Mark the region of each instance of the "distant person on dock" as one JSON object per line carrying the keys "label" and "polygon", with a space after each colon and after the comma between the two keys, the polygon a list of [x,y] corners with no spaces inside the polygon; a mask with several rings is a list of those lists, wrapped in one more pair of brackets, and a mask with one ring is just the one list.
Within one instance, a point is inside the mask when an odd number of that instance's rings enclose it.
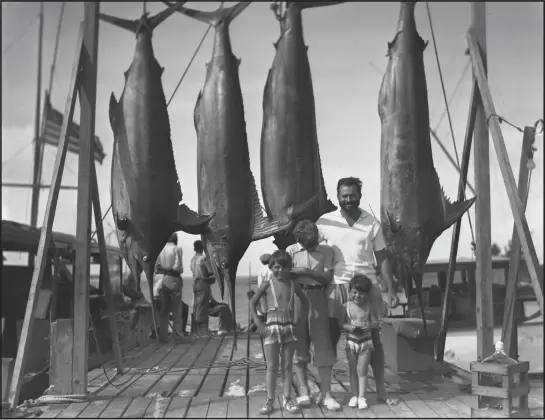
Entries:
{"label": "distant person on dock", "polygon": [[173,313],[173,335],[179,336],[183,336],[183,332],[181,328],[181,313],[182,291],[183,281],[181,275],[183,272],[183,253],[181,248],[177,246],[177,234],[173,233],[158,258],[155,265],[154,284],[154,297],[158,298],[160,303],[159,326],[159,341],[168,341],[169,318],[169,314]]}
{"label": "distant person on dock", "polygon": [[[259,288],[264,281],[268,281],[272,275],[271,271],[269,267],[269,263],[271,255],[267,253],[260,255],[259,259],[263,265],[263,267],[259,272],[257,278],[257,287]],[[264,324],[266,321],[266,299],[262,298],[259,303],[257,310],[258,315]],[[251,319],[248,327],[248,331],[253,332],[257,330],[257,325]],[[256,291],[250,290],[248,293],[248,299],[251,299],[255,292]]]}
{"label": "distant person on dock", "polygon": [[[343,306],[347,299],[347,283],[357,274],[363,274],[370,278],[373,283],[370,301],[373,309],[382,314],[383,302],[376,278],[374,265],[376,260],[383,278],[387,284],[388,294],[388,306],[392,309],[398,306],[399,300],[393,289],[393,279],[391,267],[387,258],[386,245],[380,222],[372,215],[360,208],[360,204],[362,196],[362,183],[358,178],[350,177],[339,179],[337,186],[337,196],[340,209],[322,216],[316,223],[320,232],[322,240],[334,249],[335,259],[334,282],[329,289],[329,310],[331,338],[335,352],[341,335],[341,331],[338,320],[342,318]],[[375,326],[371,330],[374,349],[372,353],[371,364],[374,374],[377,391],[377,398],[389,405],[399,404],[399,399],[388,396],[384,382],[384,351],[380,338],[379,326]]]}
{"label": "distant person on dock", "polygon": [[197,336],[208,334],[209,320],[209,309],[211,297],[211,286],[215,280],[212,270],[204,252],[203,244],[201,240],[194,241],[194,248],[195,254],[191,261],[191,268],[194,280],[193,288],[194,298],[193,302],[192,333]]}
{"label": "distant person on dock", "polygon": [[[291,414],[299,413],[299,408],[293,402],[291,398],[292,384],[292,368],[296,337],[296,326],[300,321],[295,314],[295,294],[302,301],[302,313],[308,312],[308,300],[298,284],[294,280],[290,271],[293,266],[292,258],[287,252],[279,250],[272,254],[269,263],[272,273],[270,280],[262,282],[255,295],[251,298],[250,307],[253,318],[261,334],[264,338],[264,345],[267,364],[266,382],[267,386],[267,399],[264,405],[260,410],[260,414],[265,415],[272,413],[275,398],[276,380],[279,363],[279,357],[282,352],[283,367],[284,391],[283,410]],[[257,314],[258,303],[264,295],[267,301],[267,320],[265,325]]]}
{"label": "distant person on dock", "polygon": [[292,257],[294,266],[291,270],[309,302],[309,310],[305,313],[301,313],[302,305],[299,299],[295,301],[296,318],[300,319],[300,324],[297,328],[299,335],[295,347],[294,369],[300,386],[300,396],[297,400],[300,407],[309,407],[311,402],[308,381],[308,364],[311,360],[310,346],[311,342],[313,346],[313,364],[318,369],[320,381],[320,393],[316,399],[316,404],[323,404],[327,409],[336,411],[341,409],[340,405],[331,394],[331,379],[332,369],[337,361],[330,337],[328,304],[326,289],[333,280],[334,258],[334,251],[330,246],[323,244],[318,244],[319,234],[316,224],[309,220],[302,220],[296,224],[293,230],[293,235],[297,243],[288,247],[286,251]]}
{"label": "distant person on dock", "polygon": [[375,315],[371,310],[370,294],[373,287],[371,280],[365,275],[357,274],[350,280],[349,287],[349,299],[343,306],[343,316],[339,323],[342,329],[344,329],[347,333],[345,350],[349,367],[350,377],[350,387],[353,395],[348,404],[352,408],[364,409],[368,408],[366,396],[368,381],[368,370],[371,358],[373,347],[373,342],[371,332],[371,325],[379,322]]}

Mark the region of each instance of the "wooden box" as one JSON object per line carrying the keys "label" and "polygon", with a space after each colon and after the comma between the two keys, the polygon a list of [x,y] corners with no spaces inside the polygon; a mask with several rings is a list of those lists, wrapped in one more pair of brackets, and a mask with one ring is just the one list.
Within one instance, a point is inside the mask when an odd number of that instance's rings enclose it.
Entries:
{"label": "wooden box", "polygon": [[428,336],[423,335],[423,324],[421,319],[411,319],[405,318],[393,319],[387,318],[381,325],[381,341],[383,345],[385,356],[385,365],[395,374],[402,372],[416,372],[427,371],[433,367],[435,363],[434,356],[434,342],[436,335],[436,327],[434,321],[428,321]]}
{"label": "wooden box", "polygon": [[[504,365],[489,363],[471,362],[470,369],[472,373],[472,393],[474,397],[474,407],[471,408],[471,418],[485,417],[522,418],[530,416],[528,404],[528,398],[530,387],[528,378],[529,362],[525,361],[510,365]],[[498,382],[498,386],[493,384]],[[514,402],[518,402],[515,407]]]}

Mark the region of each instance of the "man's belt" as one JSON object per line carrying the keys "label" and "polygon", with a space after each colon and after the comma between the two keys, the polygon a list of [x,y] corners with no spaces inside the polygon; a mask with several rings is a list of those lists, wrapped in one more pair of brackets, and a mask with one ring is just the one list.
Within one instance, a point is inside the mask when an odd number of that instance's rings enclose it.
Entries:
{"label": "man's belt", "polygon": [[160,268],[157,268],[155,272],[158,274],[167,275],[174,277],[181,277],[180,273],[176,271],[172,270],[168,270]]}
{"label": "man's belt", "polygon": [[322,285],[306,284],[301,284],[300,287],[304,290],[324,290],[326,286]]}

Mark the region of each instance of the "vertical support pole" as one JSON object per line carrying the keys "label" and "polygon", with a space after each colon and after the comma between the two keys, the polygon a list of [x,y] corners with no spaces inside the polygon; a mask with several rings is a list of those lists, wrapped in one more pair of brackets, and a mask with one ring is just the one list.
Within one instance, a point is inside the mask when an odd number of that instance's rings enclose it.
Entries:
{"label": "vertical support pole", "polygon": [[[493,352],[493,311],[492,288],[491,237],[491,214],[490,179],[489,130],[483,104],[482,94],[479,88],[476,97],[476,116],[474,132],[474,159],[475,185],[478,197],[475,204],[476,222],[476,316],[477,338],[477,361],[481,360]],[[486,22],[486,4],[482,2],[471,2],[471,27],[476,38],[486,72],[487,67]],[[472,79],[476,83],[475,71]]]}
{"label": "vertical support pole", "polygon": [[57,204],[68,145],[68,128],[72,121],[75,104],[77,89],[79,82],[79,72],[81,59],[83,33],[80,28],[75,61],[71,78],[58,148],[53,171],[53,175],[44,220],[43,229],[40,236],[36,259],[37,264],[34,268],[30,289],[18,347],[13,376],[11,382],[8,401],[11,409],[15,409],[18,402],[22,377],[26,367],[26,360],[33,328],[34,318],[36,308],[38,291],[40,290],[45,268],[47,264],[47,258],[51,241],[53,223]]}
{"label": "vertical support pole", "polygon": [[[38,38],[38,53],[37,76],[37,86],[35,110],[35,123],[34,127],[35,131],[34,138],[35,143],[34,154],[33,179],[31,206],[31,226],[36,227],[37,223],[39,204],[40,185],[41,181],[39,177],[39,172],[42,145],[40,135],[40,124],[41,102],[42,62],[43,40],[44,3],[45,2],[40,2],[40,4]],[[29,253],[29,260],[28,262],[30,267],[34,266],[33,254]]]}
{"label": "vertical support pole", "polygon": [[91,181],[95,132],[96,77],[97,69],[98,25],[99,2],[84,2],[84,30],[82,54],[82,73],[79,93],[81,114],[80,137],[81,141],[79,156],[77,210],[75,275],[74,286],[74,335],[72,377],[74,394],[85,394],[87,390],[89,315],[90,244],[91,226]]}
{"label": "vertical support pole", "polygon": [[[443,296],[441,322],[439,332],[435,342],[435,356],[437,361],[443,361],[450,309],[452,291],[459,240],[462,218],[456,222],[452,235],[450,257],[446,285]],[[473,135],[475,125],[476,113],[476,96],[478,93],[478,88],[474,81],[471,93],[469,110],[462,156],[461,169],[458,191],[457,201],[461,202],[465,199],[465,195]]]}
{"label": "vertical support pole", "polygon": [[[518,360],[518,352],[517,327],[514,313],[516,297],[516,284],[520,265],[521,251],[521,242],[515,226],[513,228],[509,266],[506,290],[506,300],[504,310],[502,334],[502,339],[511,358]],[[532,149],[534,141],[535,131],[533,127],[525,127],[524,131],[522,149],[520,163],[518,185],[519,194],[523,207],[523,213],[526,209],[528,196],[528,178],[529,170],[527,166],[528,161],[533,155]]]}

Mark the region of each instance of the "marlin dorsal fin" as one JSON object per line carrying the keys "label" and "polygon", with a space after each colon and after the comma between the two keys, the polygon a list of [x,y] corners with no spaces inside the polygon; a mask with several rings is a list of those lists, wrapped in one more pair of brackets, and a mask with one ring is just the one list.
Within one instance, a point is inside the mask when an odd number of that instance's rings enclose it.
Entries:
{"label": "marlin dorsal fin", "polygon": [[446,230],[461,218],[469,209],[473,204],[476,200],[476,197],[460,202],[457,201],[453,203],[450,200],[446,195],[442,188],[443,203],[444,215],[444,221],[442,231]]}

